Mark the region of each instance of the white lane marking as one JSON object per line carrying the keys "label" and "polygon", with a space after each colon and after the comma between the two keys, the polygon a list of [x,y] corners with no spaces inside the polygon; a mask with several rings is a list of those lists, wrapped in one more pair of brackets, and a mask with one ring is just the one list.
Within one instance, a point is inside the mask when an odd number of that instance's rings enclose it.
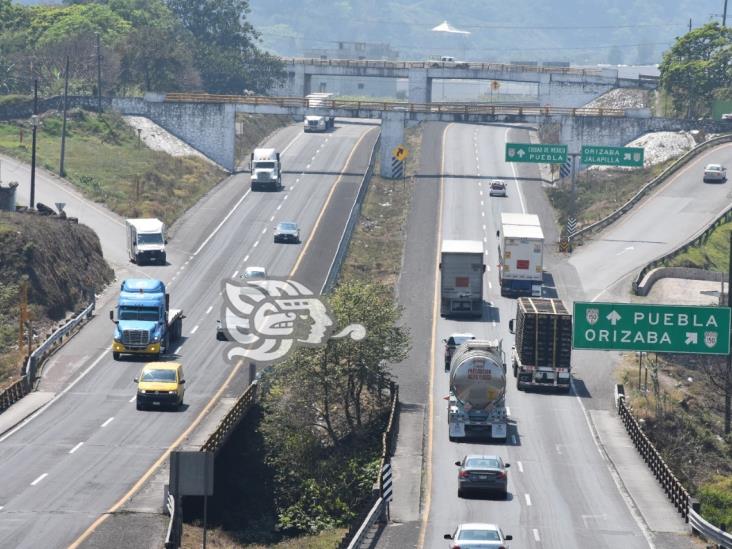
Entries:
{"label": "white lane marking", "polygon": [[181,349],[183,345],[181,345],[175,349],[173,354],[177,355]]}
{"label": "white lane marking", "polygon": [[510,409],[507,405],[506,407],[505,405],[506,415],[508,416],[512,415],[510,413]]}
{"label": "white lane marking", "polygon": [[531,506],[532,504],[530,495],[527,492],[525,495],[526,506]]}
{"label": "white lane marking", "polygon": [[255,248],[258,246],[260,241],[258,239],[253,245],[254,249]]}
{"label": "white lane marking", "polygon": [[192,335],[198,330],[199,326],[198,324],[191,329],[190,334]]}
{"label": "white lane marking", "polygon": [[210,306],[209,306],[207,310],[205,312],[206,316],[207,315],[212,311],[213,307],[213,305],[212,305]]}
{"label": "white lane marking", "polygon": [[177,276],[178,275],[176,275],[174,275],[171,280],[171,284],[173,280],[174,282]]}
{"label": "white lane marking", "polygon": [[484,237],[483,239],[484,243],[487,243],[487,237]]}
{"label": "white lane marking", "polygon": [[480,201],[481,207],[484,207],[484,201],[482,200]]}
{"label": "white lane marking", "polygon": [[232,278],[234,278],[238,275],[239,271],[240,270],[235,270],[232,276]]}
{"label": "white lane marking", "polygon": [[101,426],[103,428],[107,426],[109,424],[114,420],[114,417],[111,417],[105,421]]}
{"label": "white lane marking", "polygon": [[278,211],[281,209],[282,205],[283,204],[279,204],[276,209]]}
{"label": "white lane marking", "polygon": [[179,272],[185,269],[185,266],[181,266],[179,270]]}
{"label": "white lane marking", "polygon": [[314,154],[311,159],[311,163],[312,162],[315,160],[316,156]]}
{"label": "white lane marking", "polygon": [[[515,167],[515,163],[510,163],[516,185],[522,209],[522,213],[526,214],[526,207],[523,198],[520,185],[517,179],[518,179]],[[509,127],[506,131],[504,135],[504,141],[508,143],[508,137]]]}
{"label": "white lane marking", "polygon": [[49,475],[47,474],[49,473],[45,473],[41,475],[32,482],[30,484],[31,486],[35,486],[36,485]]}
{"label": "white lane marking", "polygon": [[186,265],[190,262],[190,259],[188,260],[183,264]]}
{"label": "white lane marking", "polygon": [[270,219],[270,222],[273,222],[275,217],[273,214]]}
{"label": "white lane marking", "polygon": [[3,511],[1,510],[5,507],[4,506],[0,506],[0,511]]}
{"label": "white lane marking", "polygon": [[194,253],[193,256],[197,256],[200,252],[220,229],[223,225],[231,216],[239,206],[246,197],[250,194],[251,190],[249,188],[229,212],[216,227],[198,248]]}
{"label": "white lane marking", "polygon": [[484,231],[486,230],[486,226],[487,225],[483,224],[482,227]]}
{"label": "white lane marking", "polygon": [[249,255],[246,255],[243,260],[243,262],[245,262],[249,259]]}
{"label": "white lane marking", "polygon": [[283,197],[283,201],[287,200],[289,196],[289,194],[288,194]]}
{"label": "white lane marking", "polygon": [[489,289],[492,289],[492,283],[489,281],[488,283]]}
{"label": "white lane marking", "polygon": [[489,272],[491,270],[490,265],[486,265],[486,271]]}
{"label": "white lane marking", "polygon": [[522,474],[524,472],[523,465],[521,461],[518,461],[517,464],[519,470]]}
{"label": "white lane marking", "polygon": [[555,445],[556,450],[559,455],[562,455],[561,446],[558,444]]}
{"label": "white lane marking", "polygon": [[84,443],[82,442],[80,442],[72,448],[68,453],[71,454],[75,453]]}
{"label": "white lane marking", "polygon": [[627,251],[631,251],[635,249],[634,248],[633,246],[630,246],[623,249],[623,250],[615,254],[617,256],[621,255],[627,252]]}
{"label": "white lane marking", "polygon": [[481,189],[479,192],[480,196],[483,196],[483,192]]}
{"label": "white lane marking", "polygon": [[135,401],[136,399],[136,395],[135,395],[133,396],[127,401],[130,403],[131,403]]}
{"label": "white lane marking", "polygon": [[485,217],[485,212],[482,211],[481,214],[482,217]]}
{"label": "white lane marking", "polygon": [[300,180],[300,178],[297,178],[295,183],[298,183]]}
{"label": "white lane marking", "polygon": [[[646,525],[645,521],[641,516],[639,511],[623,484],[617,471],[611,463],[600,442],[599,437],[591,421],[583,402],[574,387],[574,382],[570,378],[570,383],[576,399],[579,404],[596,447],[606,465],[619,493],[625,502],[632,516],[643,535],[650,549],[655,549],[655,545],[652,540],[651,535]],[[604,289],[595,299],[604,293]]]}
{"label": "white lane marking", "polygon": [[267,230],[266,226],[265,229],[264,227],[261,234],[265,234]]}
{"label": "white lane marking", "polygon": [[56,395],[47,403],[15,427],[0,438],[0,442],[2,442],[11,436],[16,432],[46,411],[49,406],[69,391],[89,373],[104,357],[108,352],[108,350],[104,350],[90,366],[83,372],[71,383],[64,389]]}
{"label": "white lane marking", "polygon": [[541,542],[538,529],[533,529],[533,535],[536,542]]}
{"label": "white lane marking", "polygon": [[310,164],[309,163],[306,167],[306,169],[309,169],[310,168]]}

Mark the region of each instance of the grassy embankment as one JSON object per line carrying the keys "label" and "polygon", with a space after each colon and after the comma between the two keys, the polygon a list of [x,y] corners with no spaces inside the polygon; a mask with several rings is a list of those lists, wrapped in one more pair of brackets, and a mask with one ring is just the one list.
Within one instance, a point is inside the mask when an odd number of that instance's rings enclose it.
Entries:
{"label": "grassy embankment", "polygon": [[[342,281],[377,281],[394,288],[400,272],[405,233],[405,225],[414,182],[409,177],[404,181],[390,181],[378,176],[379,168],[378,161],[362,209],[359,223],[353,235],[342,273]],[[259,549],[266,546],[278,549],[332,549],[339,542],[346,530],[342,528],[329,528],[316,535],[284,539],[269,531],[271,526],[263,521],[260,532],[255,532],[256,526],[244,533],[218,527],[208,533],[208,539],[212,547],[225,548],[243,547],[247,549]],[[234,458],[239,463],[253,463],[250,482],[241,482],[254,492],[249,498],[255,498],[262,507],[268,506],[271,499],[271,471],[263,464],[259,464],[262,440],[253,424],[242,436],[248,443],[242,443]],[[407,131],[406,144],[411,153],[407,160],[406,173],[410,176],[414,174],[419,160],[419,148],[421,141],[421,128]],[[184,530],[184,547],[191,548],[200,546],[202,539],[202,530],[199,525],[186,524]],[[254,538],[260,538],[260,543],[248,542]],[[377,455],[380,447],[371,449]],[[228,509],[229,514],[234,515],[236,511]],[[343,475],[352,474],[344,470]]]}

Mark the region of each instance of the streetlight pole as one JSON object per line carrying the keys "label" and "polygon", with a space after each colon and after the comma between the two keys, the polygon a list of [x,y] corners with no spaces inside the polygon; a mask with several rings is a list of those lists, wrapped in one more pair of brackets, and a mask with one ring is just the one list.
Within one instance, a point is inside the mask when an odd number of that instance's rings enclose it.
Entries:
{"label": "streetlight pole", "polygon": [[31,118],[32,128],[32,148],[31,171],[30,205],[29,205],[31,210],[35,209],[35,179],[36,157],[36,138],[38,123],[37,109],[38,89],[38,82],[36,78],[34,81],[34,91],[33,114]]}
{"label": "streetlight pole", "polygon": [[97,89],[98,109],[98,113],[102,113],[101,87],[101,59],[100,40],[100,36],[99,32],[95,32],[96,40],[97,66]]}
{"label": "streetlight pole", "polygon": [[65,177],[64,161],[65,159],[65,140],[66,136],[67,114],[68,81],[69,75],[69,55],[66,59],[63,106],[63,117],[61,141],[60,162],[59,174],[61,177]]}
{"label": "streetlight pole", "polygon": [[728,2],[727,0],[724,0],[724,4],[722,20],[722,26],[723,28],[726,27],[727,6]]}

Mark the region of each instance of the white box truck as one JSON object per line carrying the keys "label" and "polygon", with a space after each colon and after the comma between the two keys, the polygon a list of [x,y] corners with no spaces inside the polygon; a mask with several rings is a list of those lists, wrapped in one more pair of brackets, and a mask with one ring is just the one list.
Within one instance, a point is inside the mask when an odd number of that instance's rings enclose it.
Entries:
{"label": "white box truck", "polygon": [[163,222],[157,219],[143,218],[136,219],[126,219],[126,235],[128,254],[130,260],[140,265],[148,263],[155,263],[166,264],[166,254],[165,245],[167,241],[165,237],[165,227]]}
{"label": "white box truck", "polygon": [[257,148],[251,154],[250,160],[251,186],[251,191],[262,190],[282,190],[280,153],[275,148]]}
{"label": "white box truck", "polygon": [[[334,127],[335,117],[323,115],[306,115],[303,122],[304,132],[325,132]],[[332,99],[333,93],[314,93],[306,96],[307,104],[308,108],[330,108],[326,101]]]}
{"label": "white box truck", "polygon": [[483,302],[483,276],[486,270],[484,249],[482,241],[458,240],[443,240],[441,251],[440,273],[441,277],[441,316],[461,315],[478,317],[482,316]]}
{"label": "white box truck", "polygon": [[542,296],[543,270],[543,247],[544,237],[537,215],[527,214],[503,213],[501,217],[501,228],[499,232],[499,279],[502,296],[512,296],[525,295],[538,297]]}

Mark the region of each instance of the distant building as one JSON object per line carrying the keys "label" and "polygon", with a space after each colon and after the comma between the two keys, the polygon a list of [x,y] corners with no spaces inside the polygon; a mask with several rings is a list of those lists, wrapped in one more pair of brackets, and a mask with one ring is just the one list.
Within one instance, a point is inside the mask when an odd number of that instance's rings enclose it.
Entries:
{"label": "distant building", "polygon": [[308,58],[331,59],[366,60],[395,60],[399,58],[399,52],[391,48],[388,43],[376,43],[356,42],[340,41],[334,43],[333,48],[314,48],[305,50],[304,57]]}

